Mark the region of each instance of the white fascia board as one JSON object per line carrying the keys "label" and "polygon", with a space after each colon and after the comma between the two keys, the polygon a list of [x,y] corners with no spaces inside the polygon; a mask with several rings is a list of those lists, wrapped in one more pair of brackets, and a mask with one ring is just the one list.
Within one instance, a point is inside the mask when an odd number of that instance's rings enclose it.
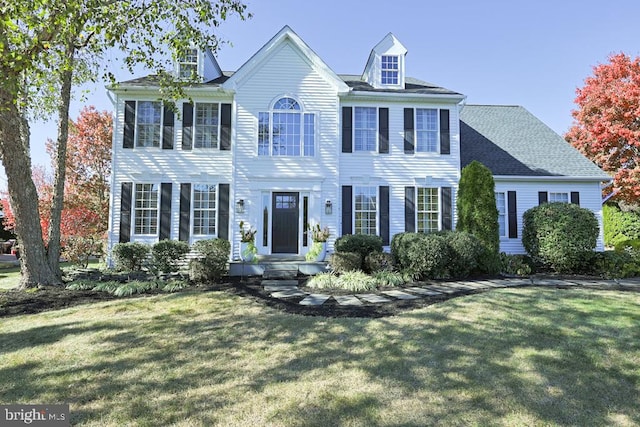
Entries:
{"label": "white fascia board", "polygon": [[343,102],[351,99],[356,100],[370,100],[374,101],[382,98],[386,101],[406,101],[407,99],[428,101],[433,100],[444,101],[448,101],[453,104],[458,104],[466,99],[466,95],[454,94],[431,94],[409,93],[377,92],[371,91],[352,91],[342,97]]}
{"label": "white fascia board", "polygon": [[527,181],[534,181],[547,182],[551,181],[570,182],[606,182],[614,180],[610,177],[584,176],[525,176],[493,175],[494,181],[498,181],[502,182],[509,181],[516,181],[520,182]]}
{"label": "white fascia board", "polygon": [[[125,87],[121,87],[107,86],[106,89],[110,92],[121,95],[121,94],[140,95],[151,95],[155,94],[160,95],[159,88],[158,86],[140,86],[128,85]],[[199,94],[215,94],[232,96],[235,92],[231,90],[225,90],[218,86],[202,86],[198,87],[184,87],[183,90],[188,95],[192,93]]]}

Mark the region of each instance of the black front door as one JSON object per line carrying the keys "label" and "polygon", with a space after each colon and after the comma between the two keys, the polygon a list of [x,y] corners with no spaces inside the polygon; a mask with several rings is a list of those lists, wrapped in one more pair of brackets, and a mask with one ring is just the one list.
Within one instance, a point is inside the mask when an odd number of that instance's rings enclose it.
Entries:
{"label": "black front door", "polygon": [[273,193],[272,212],[273,210],[272,229],[272,253],[285,253],[298,254],[299,216],[299,193],[283,193]]}

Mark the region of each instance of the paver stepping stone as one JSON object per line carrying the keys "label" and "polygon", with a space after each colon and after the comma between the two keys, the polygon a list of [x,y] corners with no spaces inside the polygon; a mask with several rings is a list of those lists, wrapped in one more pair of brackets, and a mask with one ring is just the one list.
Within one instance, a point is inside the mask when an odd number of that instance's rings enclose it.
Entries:
{"label": "paver stepping stone", "polygon": [[470,289],[475,290],[486,289],[490,287],[485,284],[477,282],[465,282],[465,285]]}
{"label": "paver stepping stone", "polygon": [[357,294],[359,295],[355,295],[360,299],[370,303],[383,303],[390,302],[391,300],[380,295],[374,294]]}
{"label": "paver stepping stone", "polygon": [[275,286],[298,286],[298,281],[296,280],[280,280],[269,279],[265,280],[262,280],[261,285],[266,286],[270,285]]}
{"label": "paver stepping stone", "polygon": [[562,280],[552,279],[539,279],[533,278],[535,279],[532,279],[534,285],[543,286],[553,286],[564,285],[568,283]]}
{"label": "paver stepping stone", "polygon": [[410,288],[405,288],[405,290],[415,293],[427,296],[431,296],[442,295],[442,292],[432,289],[423,288],[417,287],[408,287]]}
{"label": "paver stepping stone", "polygon": [[410,294],[397,290],[391,290],[387,291],[383,291],[384,294],[400,299],[404,300],[415,299],[419,298],[418,296]]}
{"label": "paver stepping stone", "polygon": [[440,285],[431,285],[430,284],[429,289],[434,289],[442,293],[446,293],[449,294],[454,293],[459,291],[458,289],[452,288],[442,284]]}
{"label": "paver stepping stone", "polygon": [[453,288],[461,290],[469,290],[478,289],[474,287],[473,287],[466,283],[456,282],[448,282],[443,285]]}
{"label": "paver stepping stone", "polygon": [[295,290],[287,290],[275,292],[271,294],[272,297],[277,298],[287,298],[307,295],[307,293],[297,289],[293,289]]}
{"label": "paver stepping stone", "polygon": [[302,305],[313,306],[322,305],[324,302],[330,298],[330,295],[318,294],[311,294],[298,303]]}
{"label": "paver stepping stone", "polygon": [[628,287],[633,287],[640,288],[640,284],[637,280],[631,279],[619,279],[621,280],[617,280],[617,284],[621,286]]}
{"label": "paver stepping stone", "polygon": [[357,298],[353,295],[337,295],[333,298],[341,305],[362,305],[362,302]]}
{"label": "paver stepping stone", "polygon": [[297,290],[298,288],[297,286],[293,285],[266,285],[265,287],[264,285],[264,290],[268,292],[284,291],[289,290]]}
{"label": "paver stepping stone", "polygon": [[483,285],[490,288],[503,288],[508,286],[508,283],[504,282],[505,281],[491,280],[484,280],[480,281],[474,282]]}
{"label": "paver stepping stone", "polygon": [[509,286],[522,286],[531,285],[532,283],[533,282],[529,279],[521,278],[509,278],[502,281],[505,283]]}

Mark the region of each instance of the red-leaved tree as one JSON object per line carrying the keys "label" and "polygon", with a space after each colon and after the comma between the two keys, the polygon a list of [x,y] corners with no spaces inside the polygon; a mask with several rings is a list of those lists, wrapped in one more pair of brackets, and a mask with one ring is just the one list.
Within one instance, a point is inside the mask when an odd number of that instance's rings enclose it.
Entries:
{"label": "red-leaved tree", "polygon": [[584,87],[577,89],[576,103],[578,108],[571,113],[576,121],[565,136],[570,143],[604,170],[614,177],[615,199],[636,204],[640,195],[640,58],[633,58],[623,53],[610,55],[608,63],[595,66],[593,76],[586,78]]}

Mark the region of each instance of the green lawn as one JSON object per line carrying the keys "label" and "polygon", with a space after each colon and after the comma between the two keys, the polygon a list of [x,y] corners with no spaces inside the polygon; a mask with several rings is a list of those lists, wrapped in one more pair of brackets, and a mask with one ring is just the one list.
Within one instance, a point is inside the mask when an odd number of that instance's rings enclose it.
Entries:
{"label": "green lawn", "polygon": [[378,319],[332,319],[284,314],[223,292],[166,295],[79,306],[61,311],[0,319],[0,403],[20,402],[39,403],[70,402],[73,425],[111,426],[134,425],[312,426],[533,425],[640,425],[640,294],[609,291],[512,288],[459,298],[393,317]]}

